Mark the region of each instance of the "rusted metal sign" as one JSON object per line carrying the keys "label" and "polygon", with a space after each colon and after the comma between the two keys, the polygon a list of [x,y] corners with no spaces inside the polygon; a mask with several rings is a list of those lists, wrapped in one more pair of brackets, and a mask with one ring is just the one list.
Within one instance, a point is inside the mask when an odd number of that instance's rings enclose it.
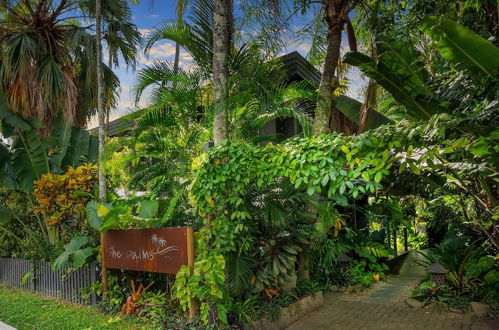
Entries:
{"label": "rusted metal sign", "polygon": [[184,264],[192,267],[194,258],[193,232],[191,227],[170,227],[169,228],[147,229],[111,230],[103,234],[102,244],[104,263],[105,268],[121,269],[162,273],[176,274],[180,267]]}

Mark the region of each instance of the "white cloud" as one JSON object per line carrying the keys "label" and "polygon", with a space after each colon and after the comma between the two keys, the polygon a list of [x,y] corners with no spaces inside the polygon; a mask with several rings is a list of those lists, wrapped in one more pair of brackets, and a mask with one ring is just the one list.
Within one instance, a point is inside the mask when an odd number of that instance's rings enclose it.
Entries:
{"label": "white cloud", "polygon": [[149,52],[149,56],[151,56],[157,58],[167,58],[171,56],[174,56],[175,52],[175,46],[172,42],[167,42],[162,44],[155,46],[152,47]]}
{"label": "white cloud", "polygon": [[152,14],[147,16],[150,18],[158,18],[159,16],[159,14]]}
{"label": "white cloud", "polygon": [[143,29],[138,29],[138,31],[142,36],[143,37],[151,31],[153,29],[147,28]]}

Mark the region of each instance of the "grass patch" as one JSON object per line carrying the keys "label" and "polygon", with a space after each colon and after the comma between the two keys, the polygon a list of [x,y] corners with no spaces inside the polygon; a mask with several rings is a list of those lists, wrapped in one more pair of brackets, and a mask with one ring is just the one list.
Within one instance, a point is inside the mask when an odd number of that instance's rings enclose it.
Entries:
{"label": "grass patch", "polygon": [[0,320],[20,330],[27,329],[145,329],[147,327],[137,319],[123,318],[103,314],[93,307],[74,304],[55,299],[45,297],[32,293],[4,287],[0,285]]}

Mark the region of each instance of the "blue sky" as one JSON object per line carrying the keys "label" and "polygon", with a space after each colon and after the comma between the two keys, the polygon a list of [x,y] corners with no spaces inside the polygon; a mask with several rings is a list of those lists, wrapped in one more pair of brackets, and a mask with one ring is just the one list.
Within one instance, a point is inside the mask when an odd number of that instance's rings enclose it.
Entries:
{"label": "blue sky", "polygon": [[[143,0],[137,5],[130,4],[133,15],[133,21],[137,26],[140,32],[144,35],[152,27],[167,20],[170,20],[176,17],[176,6],[177,0]],[[120,97],[116,108],[111,111],[111,120],[138,109],[131,96],[131,92],[137,72],[123,66],[113,69],[120,79],[121,85]],[[137,69],[138,70],[155,60],[173,60],[175,49],[174,42],[162,41],[154,45],[149,54],[149,56],[145,56],[141,49]],[[306,56],[310,48],[310,42],[307,40],[294,40],[293,36],[288,36],[287,44],[286,48],[282,50],[282,54],[288,53],[296,50],[304,56]],[[352,70],[348,76],[351,82],[349,88],[348,95],[355,98],[360,99],[362,90],[365,83],[361,78],[358,71]],[[180,56],[181,65],[189,66],[191,59],[188,53],[182,50]],[[297,17],[290,22],[290,26],[298,26],[308,21],[308,17]],[[235,13],[236,19],[241,16],[240,10],[238,5],[239,1],[235,0]],[[147,94],[142,99],[138,106],[139,107],[147,105]],[[94,117],[88,125],[91,128],[97,126],[97,121]],[[107,64],[107,56],[104,51],[104,59]],[[188,17],[189,8],[187,8],[185,17]],[[344,46],[344,51],[348,50],[348,46]]]}

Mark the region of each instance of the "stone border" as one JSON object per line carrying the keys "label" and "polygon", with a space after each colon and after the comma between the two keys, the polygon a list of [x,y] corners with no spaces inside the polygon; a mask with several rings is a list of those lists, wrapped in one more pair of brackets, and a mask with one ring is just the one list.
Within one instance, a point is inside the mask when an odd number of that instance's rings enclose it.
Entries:
{"label": "stone border", "polygon": [[280,314],[280,318],[275,321],[271,321],[267,319],[258,320],[253,322],[253,325],[247,328],[253,329],[270,330],[279,330],[284,329],[291,324],[305,316],[307,314],[318,309],[324,305],[324,299],[322,291],[319,291],[314,294],[310,296],[305,297],[290,305],[286,307],[281,309]]}

